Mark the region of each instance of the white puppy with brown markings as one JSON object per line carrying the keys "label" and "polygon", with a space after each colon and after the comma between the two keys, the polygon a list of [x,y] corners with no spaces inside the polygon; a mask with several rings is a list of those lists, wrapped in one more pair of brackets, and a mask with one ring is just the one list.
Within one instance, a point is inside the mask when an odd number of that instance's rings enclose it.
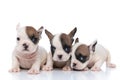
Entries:
{"label": "white puppy with brown markings", "polygon": [[54,35],[47,30],[45,30],[45,32],[48,37],[50,41],[51,46],[51,50],[49,54],[48,53],[47,62],[45,66],[44,66],[43,70],[48,70],[48,71],[53,69],[53,67],[58,68],[62,68],[64,70],[71,70],[70,65],[70,63],[71,59],[70,61],[71,56],[70,53],[72,50],[72,44],[74,39],[73,38],[77,30],[77,28],[74,28],[69,34],[63,33]]}
{"label": "white puppy with brown markings", "polygon": [[43,27],[42,27],[38,30],[35,29],[31,26],[20,27],[20,24],[18,24],[16,30],[17,28],[17,45],[16,45],[12,55],[12,69],[10,69],[10,72],[19,72],[20,70],[20,68],[27,69],[29,69],[28,73],[31,74],[38,74],[40,70],[41,66],[43,66],[43,64],[45,64],[47,57],[47,53],[45,49],[41,47],[38,46],[39,41],[41,37],[41,34],[43,30]]}
{"label": "white puppy with brown markings", "polygon": [[78,37],[75,42],[75,44],[72,48],[72,52],[71,53],[72,57],[71,62],[71,68],[74,70],[88,70],[89,68],[93,71],[100,71],[101,69],[101,67],[104,62],[106,62],[106,66],[111,68],[115,68],[116,66],[116,65],[111,63],[111,57],[107,49],[105,49],[102,45],[98,44],[97,45],[97,41],[95,41],[90,45],[83,44],[79,42]]}

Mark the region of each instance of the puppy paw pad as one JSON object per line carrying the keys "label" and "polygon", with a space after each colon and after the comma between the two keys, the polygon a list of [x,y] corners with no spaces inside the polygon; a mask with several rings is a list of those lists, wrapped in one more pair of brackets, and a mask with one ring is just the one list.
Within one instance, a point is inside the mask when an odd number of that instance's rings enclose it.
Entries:
{"label": "puppy paw pad", "polygon": [[42,70],[47,71],[51,71],[53,68],[50,66],[43,66]]}
{"label": "puppy paw pad", "polygon": [[39,74],[41,72],[39,70],[35,69],[31,69],[27,72],[30,74]]}
{"label": "puppy paw pad", "polygon": [[84,68],[83,71],[88,71],[89,69],[88,68]]}
{"label": "puppy paw pad", "polygon": [[107,65],[107,67],[114,68],[116,67],[116,65],[111,63]]}
{"label": "puppy paw pad", "polygon": [[20,72],[20,68],[13,68],[8,71],[10,72]]}
{"label": "puppy paw pad", "polygon": [[95,67],[90,70],[94,71],[100,71],[102,70],[98,67]]}
{"label": "puppy paw pad", "polygon": [[71,68],[67,66],[68,67],[63,67],[62,70],[65,71],[71,71]]}

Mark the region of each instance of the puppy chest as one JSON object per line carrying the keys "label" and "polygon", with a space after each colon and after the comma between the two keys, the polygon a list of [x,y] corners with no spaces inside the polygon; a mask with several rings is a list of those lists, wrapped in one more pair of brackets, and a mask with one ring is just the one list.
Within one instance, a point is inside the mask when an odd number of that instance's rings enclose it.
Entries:
{"label": "puppy chest", "polygon": [[32,66],[36,59],[35,58],[31,59],[18,58],[19,64],[20,62],[20,67],[23,68],[28,69],[32,67],[30,66]]}
{"label": "puppy chest", "polygon": [[67,61],[60,62],[56,61],[54,61],[54,67],[57,68],[63,68],[67,63]]}

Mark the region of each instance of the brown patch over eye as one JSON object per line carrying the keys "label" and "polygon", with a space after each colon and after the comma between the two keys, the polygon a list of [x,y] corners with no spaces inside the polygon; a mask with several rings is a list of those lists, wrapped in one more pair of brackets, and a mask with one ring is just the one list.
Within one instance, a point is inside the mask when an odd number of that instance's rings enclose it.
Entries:
{"label": "brown patch over eye", "polygon": [[35,44],[37,44],[39,41],[39,33],[31,26],[26,26],[26,32],[30,40]]}
{"label": "brown patch over eye", "polygon": [[61,34],[60,38],[63,49],[66,53],[70,53],[71,51],[72,42],[71,38],[67,35],[63,33],[64,34]]}
{"label": "brown patch over eye", "polygon": [[78,60],[83,63],[87,61],[89,58],[90,53],[89,50],[88,46],[87,46],[83,44],[84,45],[80,45],[77,49],[76,48],[75,55],[77,59]]}

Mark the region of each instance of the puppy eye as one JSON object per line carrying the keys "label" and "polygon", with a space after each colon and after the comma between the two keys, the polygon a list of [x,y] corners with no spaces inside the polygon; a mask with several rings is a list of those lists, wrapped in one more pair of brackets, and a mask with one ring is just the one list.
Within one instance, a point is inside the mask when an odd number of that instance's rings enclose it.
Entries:
{"label": "puppy eye", "polygon": [[84,57],[80,57],[79,59],[80,61],[85,62],[86,58]]}
{"label": "puppy eye", "polygon": [[64,46],[64,48],[63,48],[66,53],[70,53],[71,49],[69,46]]}
{"label": "puppy eye", "polygon": [[20,41],[20,39],[21,38],[17,37],[17,41]]}
{"label": "puppy eye", "polygon": [[52,55],[53,55],[56,49],[55,47],[51,45],[51,49]]}
{"label": "puppy eye", "polygon": [[86,57],[80,57],[79,60],[83,63],[87,62],[86,61]]}
{"label": "puppy eye", "polygon": [[32,42],[36,43],[37,39],[38,38],[33,37],[32,39],[31,37]]}
{"label": "puppy eye", "polygon": [[80,57],[80,60],[83,61],[83,57]]}
{"label": "puppy eye", "polygon": [[31,41],[36,44],[38,41],[38,37],[37,39],[34,35],[30,37]]}
{"label": "puppy eye", "polygon": [[80,54],[78,55],[76,55],[76,57],[80,62],[84,63],[88,60],[87,57],[88,56],[84,56]]}

